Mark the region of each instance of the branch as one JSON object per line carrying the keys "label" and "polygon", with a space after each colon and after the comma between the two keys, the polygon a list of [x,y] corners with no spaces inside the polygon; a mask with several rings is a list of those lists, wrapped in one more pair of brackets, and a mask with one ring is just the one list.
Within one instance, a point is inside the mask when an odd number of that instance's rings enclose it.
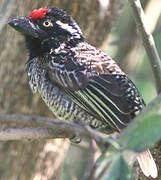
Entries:
{"label": "branch", "polygon": [[[109,143],[114,145],[112,146],[115,146],[115,142],[107,135],[105,135],[90,128],[91,127],[82,126],[73,123],[69,123],[59,120],[44,117],[32,116],[22,115],[18,115],[12,114],[14,115],[6,114],[0,114],[0,123],[7,124],[7,123],[12,124],[27,126],[26,128],[10,128],[0,129],[0,141],[18,140],[31,139],[37,139],[66,138],[70,138],[74,136],[74,135],[78,135],[83,138],[90,138],[94,139],[97,143],[97,144],[101,144]],[[147,116],[151,114],[154,114],[161,113],[161,94],[160,94],[152,101],[146,107],[136,118],[137,119],[141,119],[141,117]]]}
{"label": "branch", "polygon": [[129,0],[129,4],[130,4],[133,11],[134,16],[136,23],[137,26],[141,35],[144,47],[146,49],[147,55],[148,55],[151,66],[154,76],[156,84],[156,87],[158,94],[161,93],[161,61],[155,45],[155,43],[152,36],[150,32],[150,27],[149,29],[147,22],[146,24],[146,19],[142,8],[139,0]]}
{"label": "branch", "polygon": [[[32,140],[47,139],[64,138],[71,138],[72,134],[63,133],[60,131],[54,130],[50,128],[38,127],[29,127],[31,128],[25,127],[27,128],[10,128],[0,129],[0,141],[4,141],[27,140]],[[73,135],[74,137],[74,134]]]}
{"label": "branch", "polygon": [[[102,144],[109,143],[115,146],[115,142],[108,136],[94,130],[89,127],[80,126],[80,125],[72,123],[67,123],[63,121],[49,118],[34,116],[20,115],[0,114],[0,123],[7,124],[7,123],[12,124],[27,126],[26,128],[12,128],[0,129],[0,141],[18,140],[31,139],[31,140],[36,139],[41,139],[62,138],[70,138],[74,136],[74,135],[78,135],[82,138],[90,138],[94,139],[97,143],[98,144]],[[140,119],[145,116],[147,116],[151,114],[154,114],[161,113],[161,94],[160,94],[152,101],[146,107],[136,118],[136,119]]]}
{"label": "branch", "polygon": [[[3,124],[14,124],[23,126],[27,126],[28,127],[18,128],[0,128],[0,141],[22,140],[28,139],[32,140],[39,139],[44,139],[65,138],[71,138],[76,135],[78,135],[82,138],[90,138],[94,139],[97,143],[98,145],[107,144],[111,144],[115,147],[117,148],[117,144],[116,141],[109,136],[96,131],[90,128],[91,127],[82,126],[72,123],[67,123],[63,121],[49,118],[34,116],[20,115],[0,114],[0,123]],[[148,104],[146,108],[137,116],[135,121],[137,121],[137,119],[141,119],[142,117],[147,116],[151,114],[154,114],[161,113],[161,94],[155,98],[152,102]]]}
{"label": "branch", "polygon": [[[0,139],[1,141],[8,140],[12,140],[31,139],[36,139],[53,138],[71,138],[76,135],[78,135],[83,138],[91,138],[96,140],[96,142],[101,143],[103,139],[104,135],[99,132],[97,132],[89,127],[81,126],[77,124],[71,123],[67,123],[63,121],[49,118],[35,116],[19,115],[0,114],[0,123],[15,123],[16,125],[20,124],[18,125],[29,126],[26,128],[16,128],[0,129]],[[35,134],[34,132],[35,129]],[[41,133],[43,132],[44,134]],[[4,133],[5,135],[2,134]]]}

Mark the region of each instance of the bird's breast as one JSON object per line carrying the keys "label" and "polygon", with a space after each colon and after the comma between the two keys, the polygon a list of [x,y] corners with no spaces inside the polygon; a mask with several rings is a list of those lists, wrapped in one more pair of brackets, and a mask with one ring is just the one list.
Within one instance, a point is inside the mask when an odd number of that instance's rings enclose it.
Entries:
{"label": "bird's breast", "polygon": [[33,93],[39,92],[42,98],[53,113],[56,116],[62,120],[69,121],[67,122],[75,121],[78,123],[88,125],[92,125],[90,126],[95,127],[100,126],[100,122],[81,108],[76,104],[68,97],[63,89],[59,87],[53,82],[51,82],[47,75],[47,73],[45,69],[39,64],[38,59],[36,59],[29,65],[28,69],[29,83]]}

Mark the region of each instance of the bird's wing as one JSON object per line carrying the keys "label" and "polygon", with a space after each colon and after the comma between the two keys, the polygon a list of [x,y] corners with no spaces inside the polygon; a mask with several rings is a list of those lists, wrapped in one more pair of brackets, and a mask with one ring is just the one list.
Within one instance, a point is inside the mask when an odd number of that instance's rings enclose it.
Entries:
{"label": "bird's wing", "polygon": [[87,86],[88,82],[88,78],[86,73],[88,69],[87,70],[87,65],[83,64],[80,64],[77,60],[77,58],[72,55],[68,54],[69,55],[63,54],[65,55],[60,54],[62,55],[56,55],[51,58],[53,59],[49,61],[48,70],[49,77],[55,82],[61,86],[68,89],[74,90],[78,90],[83,88]]}
{"label": "bird's wing", "polygon": [[50,79],[55,83],[62,87],[64,90],[73,101],[82,108],[97,118],[102,120],[107,123],[113,128],[118,130],[123,128],[132,118],[132,113],[136,111],[140,106],[142,104],[142,100],[139,93],[135,86],[125,74],[121,70],[115,63],[115,62],[106,55],[101,55],[100,53],[92,55],[90,52],[90,57],[87,56],[87,52],[84,51],[84,55],[82,52],[81,56],[73,58],[73,55],[66,57],[60,57],[62,58],[68,58],[68,61],[60,62],[60,58],[58,57],[59,60],[54,59],[54,61],[51,61],[48,71]]}
{"label": "bird's wing", "polygon": [[130,104],[125,100],[125,96],[122,92],[122,90],[118,85],[112,76],[108,75],[102,75],[98,76],[95,76],[90,79],[86,88],[76,91],[72,91],[68,89],[65,90],[68,95],[73,99],[73,101],[85,110],[94,116],[97,117],[105,122],[110,126],[115,129],[121,129],[126,126],[126,125],[129,121],[131,118],[131,110],[129,107]]}

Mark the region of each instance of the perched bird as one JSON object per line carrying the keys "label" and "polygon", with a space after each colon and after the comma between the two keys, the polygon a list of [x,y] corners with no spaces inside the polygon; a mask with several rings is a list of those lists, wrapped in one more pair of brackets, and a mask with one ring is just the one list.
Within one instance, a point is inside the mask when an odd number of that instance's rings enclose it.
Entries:
{"label": "perched bird", "polygon": [[[142,110],[146,106],[138,90],[134,84],[112,59],[106,54],[87,43],[80,28],[75,21],[62,10],[57,8],[42,7],[42,8],[33,10],[27,17],[20,17],[9,19],[9,25],[24,35],[26,44],[29,51],[29,59],[27,62],[27,67],[30,87],[34,93],[39,92],[43,99],[55,115],[62,120],[73,121],[82,125],[88,125],[94,128],[102,130],[108,133],[116,131],[120,132],[136,115],[136,113]],[[149,150],[148,150],[138,155],[138,161],[143,172],[147,176],[157,177],[157,168]]]}

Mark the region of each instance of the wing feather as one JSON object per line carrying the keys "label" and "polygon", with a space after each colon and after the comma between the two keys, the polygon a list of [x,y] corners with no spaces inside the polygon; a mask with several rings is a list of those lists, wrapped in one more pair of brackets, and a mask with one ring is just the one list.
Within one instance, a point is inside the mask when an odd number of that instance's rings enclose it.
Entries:
{"label": "wing feather", "polygon": [[[64,54],[53,56],[49,64],[48,71],[48,75],[51,81],[61,87],[68,96],[81,108],[97,119],[102,121],[110,126],[114,129],[117,130],[124,128],[129,121],[133,118],[134,112],[142,108],[143,101],[136,87],[130,80],[121,70],[111,58],[103,53],[88,45],[83,45]],[[72,53],[75,52],[75,54]]]}
{"label": "wing feather", "polygon": [[[91,79],[88,84],[87,87],[78,91],[66,90],[66,92],[73,101],[82,108],[90,114],[97,118],[98,119],[108,124],[111,128],[116,130],[124,128],[131,118],[131,112],[129,108],[123,93],[121,92],[120,94],[121,88],[119,87],[118,89],[118,83],[113,83],[117,85],[115,87],[112,82],[106,81],[103,83],[99,80],[106,77],[108,78],[106,79],[110,79],[106,76],[110,76],[108,75],[107,75],[103,77],[100,76],[96,78]],[[112,89],[110,90],[106,88],[109,87],[109,84],[112,84],[113,88],[117,88],[117,89],[119,93],[114,95]],[[123,103],[125,106],[121,105]]]}

